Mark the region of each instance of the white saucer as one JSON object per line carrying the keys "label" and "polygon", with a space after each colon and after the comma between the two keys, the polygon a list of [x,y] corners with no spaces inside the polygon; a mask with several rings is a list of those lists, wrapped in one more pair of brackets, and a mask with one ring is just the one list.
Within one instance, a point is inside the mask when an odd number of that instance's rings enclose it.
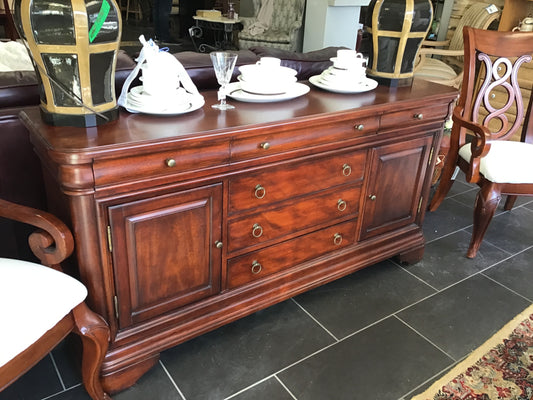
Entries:
{"label": "white saucer", "polygon": [[337,93],[360,93],[372,90],[378,86],[378,82],[372,79],[368,78],[364,78],[363,81],[355,85],[331,86],[322,81],[320,75],[316,75],[309,78],[309,82],[315,86],[325,90]]}
{"label": "white saucer", "polygon": [[263,80],[259,81],[246,81],[242,75],[239,75],[237,78],[241,85],[241,89],[246,92],[253,94],[262,95],[269,95],[282,94],[287,92],[287,88],[290,88],[297,80],[296,76],[290,77],[281,82],[272,82]]}
{"label": "white saucer", "polygon": [[194,95],[187,92],[179,92],[179,94],[174,97],[165,98],[163,102],[159,102],[155,103],[148,98],[148,96],[153,97],[142,92],[142,86],[138,86],[131,89],[126,98],[126,104],[125,109],[132,113],[140,113],[156,115],[178,115],[194,111],[202,107],[205,103],[204,97],[199,94]]}
{"label": "white saucer", "polygon": [[309,92],[310,88],[305,84],[296,82],[287,87],[286,93],[274,94],[255,94],[243,91],[240,86],[240,82],[229,83],[227,87],[228,92],[228,96],[236,100],[247,102],[262,103],[284,101],[302,96]]}

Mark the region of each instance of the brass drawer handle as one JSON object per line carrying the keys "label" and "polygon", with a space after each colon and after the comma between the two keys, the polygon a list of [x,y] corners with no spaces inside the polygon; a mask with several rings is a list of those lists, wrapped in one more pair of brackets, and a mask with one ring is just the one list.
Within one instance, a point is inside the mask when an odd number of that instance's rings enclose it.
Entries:
{"label": "brass drawer handle", "polygon": [[350,176],[352,171],[351,166],[347,164],[344,164],[342,168],[342,174],[347,177],[348,176]]}
{"label": "brass drawer handle", "polygon": [[362,124],[357,124],[359,125],[355,125],[354,128],[355,129],[359,131],[362,131],[364,129],[364,125]]}
{"label": "brass drawer handle", "polygon": [[261,237],[263,233],[263,228],[257,223],[253,225],[252,230],[252,236],[256,238],[257,238]]}
{"label": "brass drawer handle", "polygon": [[344,200],[340,199],[339,199],[337,203],[337,206],[338,210],[342,212],[346,210],[347,204]]}
{"label": "brass drawer handle", "polygon": [[269,142],[265,142],[260,144],[260,148],[265,149],[263,150],[268,150],[271,146]]}
{"label": "brass drawer handle", "polygon": [[340,233],[336,233],[333,238],[333,243],[338,246],[339,245],[341,244],[343,239],[341,234]]}
{"label": "brass drawer handle", "polygon": [[254,274],[258,274],[260,273],[262,269],[262,265],[256,260],[254,260],[251,267],[251,272]]}
{"label": "brass drawer handle", "polygon": [[262,199],[264,198],[266,194],[266,190],[262,185],[258,184],[259,185],[256,185],[254,193],[256,198],[258,199]]}
{"label": "brass drawer handle", "polygon": [[175,167],[176,165],[176,163],[175,159],[171,158],[165,160],[165,163],[167,167]]}
{"label": "brass drawer handle", "polygon": [[216,248],[221,249],[223,246],[223,242],[219,241],[216,241],[215,244]]}
{"label": "brass drawer handle", "polygon": [[370,195],[368,196],[371,201],[375,201],[377,197],[375,196],[377,195]]}
{"label": "brass drawer handle", "polygon": [[423,118],[423,114],[421,113],[416,113],[418,114],[414,114],[414,118],[420,120],[424,119]]}

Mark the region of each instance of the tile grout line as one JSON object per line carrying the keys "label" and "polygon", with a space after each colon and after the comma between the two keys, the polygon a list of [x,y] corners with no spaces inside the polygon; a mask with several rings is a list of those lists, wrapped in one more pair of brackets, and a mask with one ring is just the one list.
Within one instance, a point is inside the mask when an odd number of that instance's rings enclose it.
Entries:
{"label": "tile grout line", "polygon": [[337,342],[339,342],[339,339],[334,335],[321,323],[309,312],[299,303],[293,298],[290,299],[306,314],[317,324],[326,332]]}
{"label": "tile grout line", "polygon": [[50,352],[49,355],[51,359],[53,365],[58,378],[60,382],[60,384],[63,389],[63,391],[66,390],[66,387],[62,378],[56,362],[52,352]]}
{"label": "tile grout line", "polygon": [[181,396],[182,400],[186,400],[186,398],[169,372],[163,363],[162,360],[159,360],[159,363],[162,368],[174,387],[179,394]]}
{"label": "tile grout line", "polygon": [[274,375],[274,376],[276,379],[289,394],[294,400],[299,400],[296,397],[290,390],[282,381],[277,375]]}

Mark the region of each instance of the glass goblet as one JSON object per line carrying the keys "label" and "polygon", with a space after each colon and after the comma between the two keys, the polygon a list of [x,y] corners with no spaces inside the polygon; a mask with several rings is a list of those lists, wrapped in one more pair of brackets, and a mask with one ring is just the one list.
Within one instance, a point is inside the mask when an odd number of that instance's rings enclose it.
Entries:
{"label": "glass goblet", "polygon": [[217,80],[220,86],[221,86],[218,92],[218,100],[221,102],[211,106],[213,108],[221,110],[226,110],[235,108],[234,106],[226,103],[226,85],[230,82],[237,59],[237,54],[235,53],[220,51],[210,52],[210,55],[214,68]]}

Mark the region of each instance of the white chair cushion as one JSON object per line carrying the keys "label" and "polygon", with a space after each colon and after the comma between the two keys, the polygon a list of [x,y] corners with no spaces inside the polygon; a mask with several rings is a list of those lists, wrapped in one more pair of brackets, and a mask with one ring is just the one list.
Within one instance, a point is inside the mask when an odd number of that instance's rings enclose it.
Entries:
{"label": "white chair cushion", "polygon": [[[533,183],[533,144],[529,144],[515,141],[490,141],[491,147],[487,155],[480,160],[480,173],[487,179],[495,183]],[[471,151],[471,144],[466,144],[460,148],[459,155],[470,163]]]}
{"label": "white chair cushion", "polygon": [[84,300],[87,295],[87,290],[83,284],[70,276],[39,264],[12,259],[0,258],[0,367],[34,343],[74,308]]}

